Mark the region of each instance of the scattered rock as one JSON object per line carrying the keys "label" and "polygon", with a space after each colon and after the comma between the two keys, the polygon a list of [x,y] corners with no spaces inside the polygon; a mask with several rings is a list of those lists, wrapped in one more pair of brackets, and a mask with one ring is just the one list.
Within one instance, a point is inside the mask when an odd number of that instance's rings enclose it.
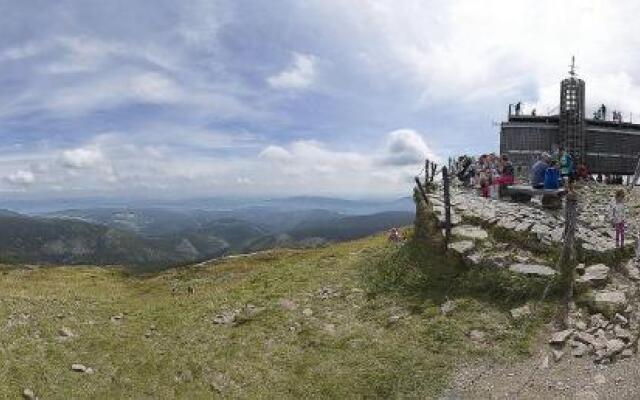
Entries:
{"label": "scattered rock", "polygon": [[594,328],[597,329],[602,328],[606,328],[608,324],[608,322],[605,318],[601,313],[599,313],[591,315],[590,320],[590,328]]}
{"label": "scattered rock", "polygon": [[309,317],[311,317],[313,314],[313,310],[310,308],[305,308],[302,312],[304,316]]}
{"label": "scattered rock", "polygon": [[217,315],[213,318],[213,322],[214,324],[225,325],[230,325],[234,323],[235,323],[236,318],[236,314],[233,312],[227,311]]}
{"label": "scattered rock", "polygon": [[454,301],[448,300],[447,301],[443,303],[440,307],[440,311],[443,315],[447,315],[454,311],[456,307],[456,305]]}
{"label": "scattered rock", "polygon": [[110,317],[110,320],[113,322],[117,322],[121,321],[124,317],[122,313],[115,315]]}
{"label": "scattered rock", "polygon": [[624,266],[626,274],[629,278],[635,281],[639,281],[640,279],[640,271],[638,268],[638,264],[637,260],[633,259],[630,259]]}
{"label": "scattered rock", "polygon": [[330,323],[325,323],[323,326],[323,331],[331,335],[335,334],[336,330],[335,325]]}
{"label": "scattered rock", "polygon": [[615,290],[599,290],[601,291],[596,291],[593,300],[593,306],[595,310],[609,316],[613,316],[618,312],[623,312],[627,306],[627,301],[625,293],[623,291]]}
{"label": "scattered rock", "polygon": [[625,329],[618,325],[616,325],[614,329],[614,334],[616,338],[621,339],[627,342],[631,341],[631,332]]}
{"label": "scattered rock", "polygon": [[573,342],[572,344],[572,348],[571,352],[572,356],[577,357],[581,357],[588,353],[589,351],[589,346],[583,343],[579,342]]}
{"label": "scattered rock", "polygon": [[564,344],[574,331],[571,329],[567,329],[553,334],[549,342],[549,343],[554,344],[560,345]]}
{"label": "scattered rock", "polygon": [[586,323],[580,320],[579,320],[575,322],[574,326],[576,330],[580,331],[584,331],[588,328],[587,327]]}
{"label": "scattered rock", "polygon": [[71,369],[75,372],[86,372],[87,368],[85,365],[81,364],[72,364]]}
{"label": "scattered rock", "polygon": [[514,264],[509,267],[509,270],[516,273],[529,275],[548,276],[552,276],[558,273],[551,268],[547,266],[534,264]]}
{"label": "scattered rock", "polygon": [[485,333],[481,331],[477,330],[471,330],[469,333],[469,337],[472,341],[476,342],[480,342],[484,341],[485,335]]}
{"label": "scattered rock", "polygon": [[287,299],[280,299],[278,303],[282,308],[288,311],[292,311],[297,310],[298,306],[293,300]]}
{"label": "scattered rock", "polygon": [[618,339],[612,339],[614,340],[610,340],[607,342],[606,353],[606,357],[611,357],[623,351],[625,347],[625,343],[622,341]]}
{"label": "scattered rock", "polygon": [[70,328],[64,327],[62,327],[58,332],[58,333],[60,337],[67,338],[75,336],[73,332]]}
{"label": "scattered rock", "polygon": [[608,279],[609,273],[609,267],[603,264],[596,264],[585,268],[583,275],[578,277],[575,282],[579,285],[585,285],[591,287],[601,287],[606,285]]}
{"label": "scattered rock", "polygon": [[592,345],[595,346],[596,344],[596,338],[590,334],[585,332],[576,332],[574,338],[577,341],[588,345]]}
{"label": "scattered rock", "polygon": [[460,225],[462,226],[457,226],[453,228],[452,233],[454,235],[473,240],[484,240],[488,238],[487,232],[483,229],[477,226],[469,225]]}
{"label": "scattered rock", "polygon": [[387,322],[388,325],[393,325],[400,321],[401,320],[403,316],[401,315],[392,315],[388,317]]}
{"label": "scattered rock", "polygon": [[597,385],[602,385],[606,383],[606,378],[601,374],[596,374],[593,379],[594,383],[599,384]]}
{"label": "scattered rock", "polygon": [[553,358],[556,363],[560,361],[564,355],[564,352],[560,350],[553,349],[552,352]]}
{"label": "scattered rock", "polygon": [[616,323],[622,326],[627,326],[628,324],[628,319],[622,315],[618,313],[616,313],[614,317],[614,323]]}
{"label": "scattered rock", "polygon": [[35,394],[31,389],[27,388],[25,388],[22,393],[22,397],[27,400],[37,400],[37,398]]}
{"label": "scattered rock", "polygon": [[528,304],[520,307],[510,310],[511,317],[516,320],[518,320],[522,318],[531,314],[531,310]]}
{"label": "scattered rock", "polygon": [[320,298],[324,300],[338,296],[338,294],[333,288],[327,287],[322,287],[318,292]]}
{"label": "scattered rock", "polygon": [[460,255],[464,255],[468,253],[472,250],[473,250],[475,246],[473,241],[467,240],[463,241],[461,241],[450,243],[448,246],[449,250],[451,250],[456,253]]}
{"label": "scattered rock", "polygon": [[629,348],[623,350],[620,355],[621,358],[629,358],[633,357],[633,350]]}

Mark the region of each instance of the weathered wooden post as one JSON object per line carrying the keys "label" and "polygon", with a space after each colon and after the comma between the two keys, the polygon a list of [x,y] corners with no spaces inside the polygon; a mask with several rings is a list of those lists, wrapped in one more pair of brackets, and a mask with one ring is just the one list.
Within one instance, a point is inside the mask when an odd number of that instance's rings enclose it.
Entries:
{"label": "weathered wooden post", "polygon": [[438,165],[435,163],[431,163],[431,170],[430,179],[430,183],[433,183],[437,168]]}
{"label": "weathered wooden post", "polygon": [[560,263],[561,281],[564,292],[564,296],[562,304],[561,324],[565,329],[568,325],[569,305],[573,296],[573,287],[575,275],[576,258],[575,249],[575,236],[577,221],[577,204],[578,200],[577,195],[572,186],[570,187],[565,200],[565,215],[564,242],[560,259]]}
{"label": "weathered wooden post", "polygon": [[442,170],[443,184],[444,210],[445,208],[445,249],[447,248],[450,240],[451,228],[451,217],[450,190],[450,181],[447,167],[443,166]]}
{"label": "weathered wooden post", "polygon": [[425,161],[425,177],[424,186],[426,189],[429,183],[429,176],[430,166],[430,162],[427,158]]}

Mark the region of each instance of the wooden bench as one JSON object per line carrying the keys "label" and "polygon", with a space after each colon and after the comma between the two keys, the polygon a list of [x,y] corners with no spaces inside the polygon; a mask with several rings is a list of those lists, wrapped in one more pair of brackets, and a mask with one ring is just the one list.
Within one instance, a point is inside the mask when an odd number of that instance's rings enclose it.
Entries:
{"label": "wooden bench", "polygon": [[554,189],[535,189],[529,185],[511,185],[506,187],[506,191],[512,199],[512,201],[524,203],[531,201],[533,196],[541,196],[541,200],[543,207],[553,209],[561,208],[562,204],[562,196],[566,195],[566,190],[564,188]]}

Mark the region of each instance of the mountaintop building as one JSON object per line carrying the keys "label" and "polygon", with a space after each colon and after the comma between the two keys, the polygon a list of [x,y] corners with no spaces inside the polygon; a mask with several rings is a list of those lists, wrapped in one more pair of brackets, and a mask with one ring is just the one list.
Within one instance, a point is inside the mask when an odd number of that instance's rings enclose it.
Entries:
{"label": "mountaintop building", "polygon": [[537,115],[534,109],[528,116],[521,113],[521,103],[509,106],[508,120],[501,123],[500,142],[500,152],[507,155],[519,170],[527,170],[542,152],[553,152],[562,145],[572,156],[576,165],[585,164],[591,174],[634,175],[640,152],[640,125],[623,121],[621,112],[613,111],[610,119],[605,105],[600,106],[591,119],[586,117],[585,110],[585,81],[576,77],[574,62],[572,60],[570,76],[561,81],[558,115]]}

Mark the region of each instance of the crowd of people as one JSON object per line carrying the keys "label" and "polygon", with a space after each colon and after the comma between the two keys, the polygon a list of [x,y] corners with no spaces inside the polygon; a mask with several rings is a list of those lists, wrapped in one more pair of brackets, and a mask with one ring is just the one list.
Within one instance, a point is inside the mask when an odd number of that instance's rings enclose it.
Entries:
{"label": "crowd of people", "polygon": [[466,187],[478,187],[481,196],[495,198],[499,197],[500,188],[510,185],[515,184],[515,173],[514,168],[507,155],[498,156],[494,153],[482,155],[476,160],[468,156],[460,156],[456,164],[457,177]]}

